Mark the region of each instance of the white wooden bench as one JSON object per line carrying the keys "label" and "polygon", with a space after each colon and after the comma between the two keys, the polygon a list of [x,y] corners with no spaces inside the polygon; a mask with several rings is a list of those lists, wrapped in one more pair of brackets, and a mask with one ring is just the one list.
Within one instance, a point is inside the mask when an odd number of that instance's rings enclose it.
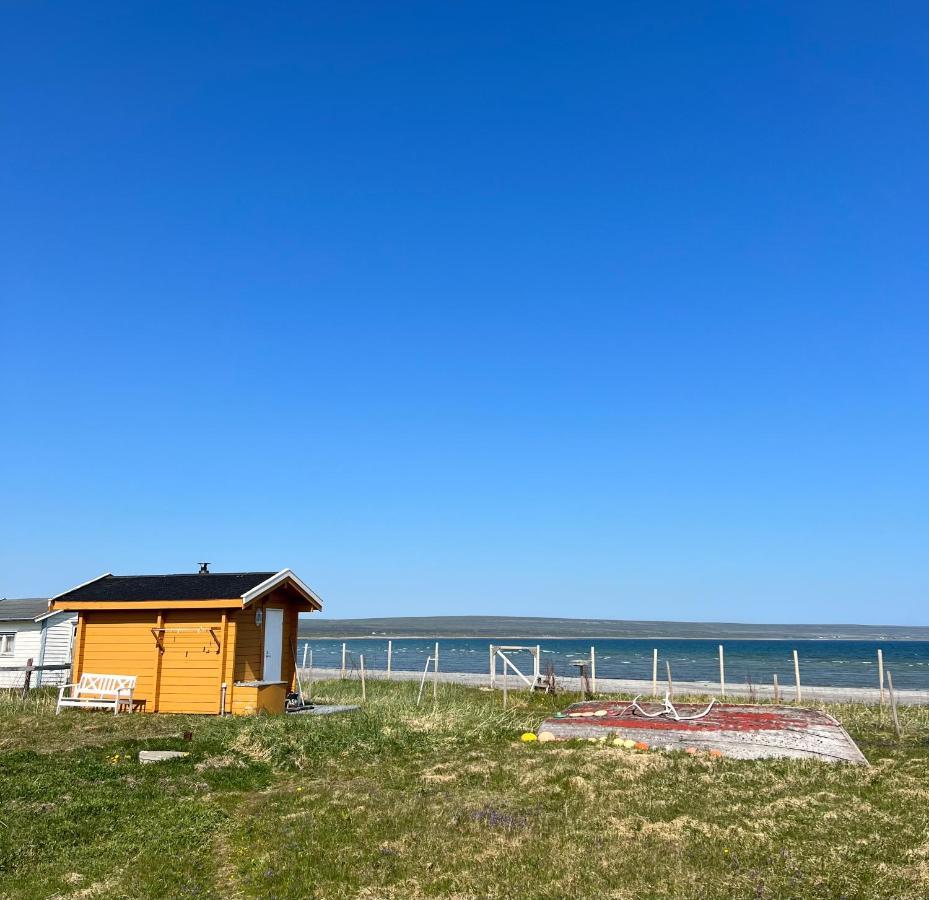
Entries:
{"label": "white wooden bench", "polygon": [[136,676],[83,673],[78,683],[64,685],[59,692],[56,714],[64,707],[112,708],[115,716],[122,705],[132,712],[132,698],[136,683]]}

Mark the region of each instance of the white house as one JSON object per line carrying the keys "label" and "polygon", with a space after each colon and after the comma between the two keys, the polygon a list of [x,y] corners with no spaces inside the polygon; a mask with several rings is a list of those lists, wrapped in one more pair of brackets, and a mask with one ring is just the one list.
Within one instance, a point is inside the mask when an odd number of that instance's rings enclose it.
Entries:
{"label": "white house", "polygon": [[[34,665],[70,665],[76,614],[68,612],[49,612],[47,600],[42,598],[0,599],[0,687],[20,687],[23,683],[24,671],[4,671],[5,668],[15,668],[25,666],[31,658]],[[32,677],[32,686],[67,684],[69,671],[65,669],[57,671],[35,672]]]}

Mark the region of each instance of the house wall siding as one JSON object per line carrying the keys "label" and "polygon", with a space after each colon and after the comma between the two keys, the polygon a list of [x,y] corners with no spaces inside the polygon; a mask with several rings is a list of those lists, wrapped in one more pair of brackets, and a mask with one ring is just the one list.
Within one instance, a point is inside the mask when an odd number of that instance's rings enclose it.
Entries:
{"label": "house wall siding", "polygon": [[259,680],[263,678],[264,634],[264,614],[261,626],[256,625],[256,609],[278,608],[284,610],[281,661],[281,679],[289,685],[293,683],[295,668],[294,654],[299,610],[284,591],[275,591],[262,602],[236,612],[234,617],[237,624],[236,633],[234,681]]}
{"label": "house wall siding", "polygon": [[[223,679],[222,626],[223,611],[215,609],[184,609],[159,612],[146,610],[107,610],[86,612],[79,673],[135,675],[137,679],[134,697],[145,711],[203,713],[219,712],[221,683],[231,673],[230,647],[234,645],[234,630],[227,632],[226,677]],[[158,632],[162,649],[152,630],[160,627],[166,630]],[[221,646],[211,637],[210,629]]]}
{"label": "house wall siding", "polygon": [[[40,641],[40,625],[32,620],[19,620],[15,621],[0,622],[0,633],[15,633],[14,652],[13,656],[0,656],[0,670],[6,667],[20,667],[25,666],[31,657],[36,665],[39,661]],[[0,672],[0,687],[14,688],[23,686],[24,672]]]}
{"label": "house wall siding", "polygon": [[156,654],[155,638],[150,630],[156,626],[156,613],[147,611],[117,611],[103,610],[82,612],[81,646],[75,664],[75,681],[86,673],[136,676],[135,699],[144,703],[144,708],[150,709],[154,698],[154,673]]}
{"label": "house wall siding", "polygon": [[137,678],[134,698],[144,711],[215,714],[220,712],[223,682],[226,686],[226,712],[256,708],[283,711],[283,696],[295,676],[294,648],[299,611],[292,592],[279,589],[257,604],[260,609],[277,608],[284,610],[281,656],[281,678],[284,684],[271,691],[236,687],[235,682],[262,680],[265,615],[260,626],[256,622],[256,607],[241,608],[127,609],[91,609],[80,612],[74,651],[73,681],[85,673],[131,675]]}
{"label": "house wall siding", "polygon": [[262,676],[263,648],[263,629],[256,625],[256,607],[249,607],[235,612],[233,618],[235,625],[234,664],[233,681],[260,680]]}
{"label": "house wall siding", "polygon": [[[157,707],[158,712],[218,713],[222,680],[222,610],[169,610],[165,612],[163,641],[164,651],[161,657],[160,684]],[[220,645],[211,637],[211,629]]]}
{"label": "house wall siding", "polygon": [[[42,652],[41,665],[65,665],[71,663],[72,638],[76,617],[75,613],[63,613],[44,620],[38,624],[44,627],[44,647]],[[46,685],[61,685],[67,683],[70,677],[69,669],[38,673],[37,684]]]}

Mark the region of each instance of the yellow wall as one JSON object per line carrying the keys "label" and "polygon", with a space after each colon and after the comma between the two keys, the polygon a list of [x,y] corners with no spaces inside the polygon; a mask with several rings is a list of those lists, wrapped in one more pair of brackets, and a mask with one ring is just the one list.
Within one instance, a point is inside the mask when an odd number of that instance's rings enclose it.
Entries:
{"label": "yellow wall", "polygon": [[[235,661],[233,676],[233,680],[238,681],[259,680],[263,678],[264,615],[261,626],[256,625],[256,608],[251,606],[246,609],[236,611],[233,617],[236,623]],[[289,685],[293,683],[295,671],[294,655],[296,651],[296,642],[299,608],[279,590],[269,595],[264,602],[258,605],[263,609],[270,608],[281,608],[285,610],[283,625],[283,644],[281,656],[281,679]]]}
{"label": "yellow wall", "polygon": [[[215,610],[170,610],[165,612],[163,640],[164,651],[161,655],[160,681],[157,702],[157,712],[219,713],[222,680],[222,612]],[[220,644],[219,648],[208,630],[211,626]]]}
{"label": "yellow wall", "polygon": [[230,711],[235,715],[252,715],[262,712],[277,714],[283,711],[285,705],[287,686],[280,684],[260,686],[240,686],[236,687],[234,696]]}
{"label": "yellow wall", "polygon": [[[76,663],[78,676],[86,672],[105,674],[135,675],[137,680],[134,698],[144,711],[211,713],[219,712],[223,654],[209,633],[211,626],[221,646],[223,638],[222,610],[210,609],[204,610],[186,609],[161,612],[128,610],[89,611],[81,613],[80,642]],[[168,630],[159,633],[163,651],[159,650],[158,641],[152,631],[160,625]],[[230,627],[227,647],[234,645],[234,630]],[[226,671],[231,676],[231,653],[227,652]]]}
{"label": "yellow wall", "polygon": [[75,660],[75,681],[84,673],[133,675],[137,677],[134,699],[145,702],[146,708],[150,707],[153,697],[155,654],[155,641],[150,629],[155,626],[155,615],[147,612],[128,612],[103,611],[81,613],[78,631],[80,644]]}
{"label": "yellow wall", "polygon": [[[74,681],[84,672],[137,676],[134,698],[143,711],[216,714],[220,711],[221,683],[227,683],[226,711],[245,712],[247,707],[283,712],[285,689],[262,690],[260,697],[254,688],[234,687],[234,681],[262,680],[264,627],[255,624],[255,608],[223,610],[214,607],[159,610],[112,609],[80,611],[74,660]],[[281,678],[289,689],[294,679],[298,605],[283,590],[271,594],[260,606],[284,608]],[[160,626],[167,630],[159,632],[162,651],[151,630]],[[219,648],[208,631],[211,627],[220,644]]]}
{"label": "yellow wall", "polygon": [[251,606],[237,611],[233,615],[236,626],[234,649],[233,681],[261,680],[263,665],[263,629],[255,625],[257,607]]}

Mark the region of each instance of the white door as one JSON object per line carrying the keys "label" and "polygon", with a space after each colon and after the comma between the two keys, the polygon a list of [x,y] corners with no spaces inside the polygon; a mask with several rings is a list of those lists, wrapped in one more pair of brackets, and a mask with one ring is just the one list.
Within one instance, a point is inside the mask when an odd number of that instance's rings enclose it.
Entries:
{"label": "white door", "polygon": [[264,646],[264,658],[263,681],[277,682],[281,681],[281,663],[283,632],[283,609],[267,608],[264,612],[265,617]]}

